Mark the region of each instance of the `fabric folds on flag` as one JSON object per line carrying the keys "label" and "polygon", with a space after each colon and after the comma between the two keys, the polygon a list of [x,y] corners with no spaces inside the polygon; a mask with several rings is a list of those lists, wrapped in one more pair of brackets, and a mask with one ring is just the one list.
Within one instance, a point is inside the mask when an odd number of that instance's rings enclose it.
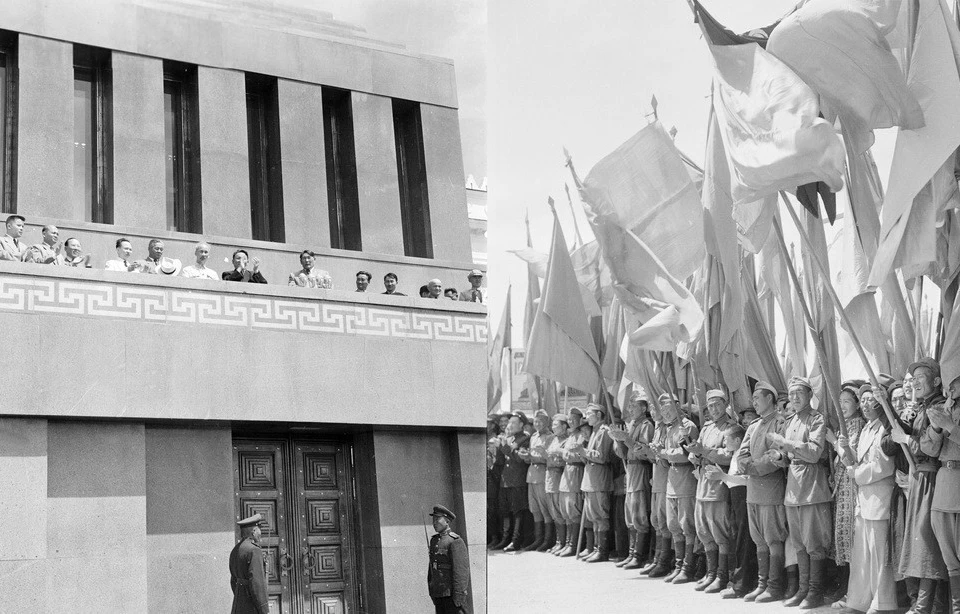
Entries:
{"label": "fabric folds on flag", "polygon": [[960,31],[942,0],[921,1],[907,83],[910,90],[918,99],[926,121],[925,126],[915,129],[903,129],[898,133],[886,192],[881,213],[880,243],[869,281],[872,287],[882,286],[892,268],[902,268],[904,275],[914,275],[936,260],[936,221],[942,218],[941,211],[946,204],[936,181],[925,194],[924,187],[951,160],[960,142],[960,66]]}
{"label": "fabric folds on flag", "polygon": [[699,267],[703,257],[702,238],[702,209],[699,193],[688,168],[670,137],[657,121],[645,127],[594,166],[585,178],[581,187],[582,198],[601,208],[614,214],[621,227],[630,230],[660,258],[667,271],[676,279],[684,279]]}
{"label": "fabric folds on flag", "polygon": [[511,294],[512,288],[508,286],[504,308],[500,321],[497,332],[492,341],[488,357],[488,412],[492,411],[498,404],[503,392],[503,385],[501,373],[501,368],[503,360],[503,351],[512,347],[511,334],[512,327],[511,320]]}
{"label": "fabric folds on flag", "polygon": [[768,51],[786,64],[821,97],[821,111],[831,124],[838,115],[849,131],[856,153],[861,153],[873,145],[872,129],[899,126],[908,130],[924,126],[924,114],[914,94],[910,91],[887,37],[896,24],[901,5],[900,0],[867,1],[861,0],[811,0],[782,20],[772,32],[767,47]]}
{"label": "fabric folds on flag", "polygon": [[527,347],[523,371],[553,380],[589,393],[598,393],[601,389],[602,384],[599,373],[599,358],[582,302],[576,299],[580,294],[577,281],[559,222],[554,215],[553,239],[543,293],[539,303]]}

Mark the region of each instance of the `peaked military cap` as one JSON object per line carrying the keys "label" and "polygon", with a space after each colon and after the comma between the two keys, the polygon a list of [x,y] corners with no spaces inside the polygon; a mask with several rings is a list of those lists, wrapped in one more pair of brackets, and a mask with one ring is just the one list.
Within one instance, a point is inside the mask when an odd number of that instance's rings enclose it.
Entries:
{"label": "peaked military cap", "polygon": [[445,517],[452,521],[456,521],[456,515],[444,506],[440,505],[435,505],[432,512],[429,516],[435,517],[439,516],[441,517]]}
{"label": "peaked military cap", "polygon": [[259,525],[263,520],[263,516],[259,513],[243,519],[236,522],[237,525],[241,527],[247,527]]}

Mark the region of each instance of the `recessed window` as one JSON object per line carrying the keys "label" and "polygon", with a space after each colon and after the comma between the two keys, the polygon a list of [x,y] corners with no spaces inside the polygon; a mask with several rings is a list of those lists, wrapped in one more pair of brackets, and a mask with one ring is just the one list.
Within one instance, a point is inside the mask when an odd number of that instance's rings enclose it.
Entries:
{"label": "recessed window", "polygon": [[73,195],[74,211],[84,220],[102,223],[113,223],[112,180],[112,90],[110,50],[74,45],[74,144]]}
{"label": "recessed window", "polygon": [[166,195],[166,223],[169,230],[196,233],[202,233],[202,222],[197,75],[197,67],[164,60],[164,128]]}
{"label": "recessed window", "polygon": [[331,247],[341,249],[362,251],[358,188],[351,101],[351,96],[349,91],[323,87],[323,111],[326,171]]}
{"label": "recessed window", "polygon": [[17,34],[8,32],[0,32],[0,211],[7,213],[16,212],[17,123],[18,93],[17,64]]}
{"label": "recessed window", "polygon": [[246,82],[249,175],[251,206],[252,234],[254,239],[280,242],[284,242],[284,228],[278,94],[276,78],[247,74]]}
{"label": "recessed window", "polygon": [[423,143],[420,107],[416,102],[394,99],[393,104],[393,112],[401,210],[401,217],[405,255],[419,257],[432,258],[433,254],[426,172]]}

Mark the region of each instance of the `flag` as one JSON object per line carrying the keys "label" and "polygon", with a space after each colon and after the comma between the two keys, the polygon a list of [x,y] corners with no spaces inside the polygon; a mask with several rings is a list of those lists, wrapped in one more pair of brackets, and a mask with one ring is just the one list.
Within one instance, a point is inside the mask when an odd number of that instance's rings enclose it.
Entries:
{"label": "flag", "polygon": [[594,206],[612,213],[620,227],[630,230],[660,258],[667,271],[676,279],[684,279],[698,268],[703,257],[702,240],[702,207],[699,194],[689,171],[671,138],[657,121],[645,127],[593,167],[583,181],[580,196]]}
{"label": "flag", "polygon": [[[784,325],[786,354],[783,364],[783,369],[786,376],[805,376],[805,331],[804,318],[800,308],[795,309],[795,294],[791,291],[792,285],[788,269],[789,254],[783,252],[779,239],[772,235],[764,245],[758,257],[759,270],[761,278],[774,296],[779,306]],[[775,215],[774,223],[777,227],[776,232],[782,233],[779,217]]]}
{"label": "flag", "polygon": [[[524,347],[529,348],[530,335],[537,310],[537,305],[540,298],[540,283],[534,267],[528,264],[527,271],[527,297],[524,314]],[[526,382],[526,387],[532,410],[541,409],[541,385],[537,376],[529,375]],[[528,212],[525,217],[527,249],[533,250]]]}
{"label": "flag", "polygon": [[903,268],[906,276],[936,260],[936,220],[942,218],[938,209],[945,204],[931,185],[929,193],[921,193],[924,187],[953,155],[960,143],[960,70],[957,63],[960,58],[960,32],[942,1],[921,2],[907,83],[910,89],[918,98],[926,123],[922,128],[900,130],[897,136],[886,193],[881,212],[881,228],[879,248],[870,275],[870,284],[875,287],[882,286],[891,268]]}
{"label": "flag", "polygon": [[847,128],[856,154],[865,151],[873,144],[872,129],[898,126],[909,129],[916,129],[924,125],[924,114],[915,96],[909,89],[886,35],[895,29],[901,2],[865,2],[861,0],[811,0],[783,19],[771,33],[766,49],[788,66],[811,88],[820,96],[821,113],[832,124],[838,115]]}
{"label": "flag", "polygon": [[504,308],[497,332],[493,339],[488,357],[488,412],[491,412],[498,403],[502,395],[503,390],[501,372],[503,357],[503,351],[512,347],[511,338],[511,292],[512,288],[508,286]]}
{"label": "flag", "polygon": [[620,356],[620,348],[626,332],[623,310],[618,299],[614,296],[611,303],[606,309],[607,315],[605,319],[607,323],[602,361],[602,371],[607,389],[611,394],[616,394],[619,388],[624,369],[624,362]]}
{"label": "flag", "polygon": [[757,44],[744,37],[731,37],[711,27],[701,6],[694,2],[714,64],[714,84],[713,101],[728,162],[733,203],[748,203],[805,184],[823,180],[834,192],[842,187],[843,147],[831,124],[819,117],[819,107],[817,95],[785,64]]}
{"label": "flag", "polygon": [[527,347],[523,371],[556,381],[589,393],[600,392],[602,384],[599,373],[599,359],[586,314],[581,301],[575,299],[579,294],[578,284],[558,219],[554,214],[553,240],[543,292],[536,314]]}
{"label": "flag", "polygon": [[[609,296],[613,293],[605,293],[603,282],[605,278],[600,260],[600,250],[596,241],[591,241],[572,250],[570,255],[580,288],[581,299],[589,317],[602,316],[601,305],[609,302]],[[526,262],[538,278],[543,279],[546,275],[548,260],[548,255],[532,248],[528,247],[523,249],[507,250]]]}

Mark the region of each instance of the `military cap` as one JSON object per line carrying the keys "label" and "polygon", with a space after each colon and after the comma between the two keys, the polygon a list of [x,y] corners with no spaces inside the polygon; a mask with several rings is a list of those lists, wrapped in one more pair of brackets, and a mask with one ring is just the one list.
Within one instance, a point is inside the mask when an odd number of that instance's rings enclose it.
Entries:
{"label": "military cap", "polygon": [[720,389],[712,389],[707,391],[706,396],[706,400],[709,401],[715,398],[719,398],[726,402],[728,400],[726,394]]}
{"label": "military cap", "polygon": [[926,367],[933,373],[933,377],[940,377],[941,375],[940,365],[933,357],[924,357],[919,360],[909,365],[907,372],[913,375],[915,369],[922,367]]}
{"label": "military cap", "polygon": [[568,415],[571,415],[575,413],[582,418],[583,416],[583,411],[581,408],[577,407],[573,407],[569,410]]}
{"label": "military cap", "polygon": [[606,415],[606,411],[603,406],[595,403],[589,403],[585,409],[589,412],[589,411],[593,411],[600,412]]}
{"label": "military cap", "polygon": [[534,416],[535,419],[539,417],[549,418],[549,417],[548,413],[544,410],[543,409],[539,409],[535,411]]}
{"label": "military cap", "polygon": [[877,379],[880,385],[886,389],[890,389],[891,386],[896,383],[896,380],[890,375],[882,372],[877,374]]}
{"label": "military cap", "polygon": [[241,527],[247,527],[259,525],[263,520],[263,516],[259,513],[243,519],[236,522],[237,525]]}
{"label": "military cap", "polygon": [[569,416],[566,414],[562,413],[558,413],[553,416],[553,420],[558,420],[564,422],[568,427],[569,425]]}
{"label": "military cap", "polygon": [[678,401],[676,397],[669,393],[662,393],[658,398],[658,402],[662,403],[667,400],[677,403]]}
{"label": "military cap", "polygon": [[812,386],[808,378],[797,376],[793,376],[789,381],[788,385],[788,389],[797,386],[803,386],[807,388],[812,391]]}
{"label": "military cap", "polygon": [[452,521],[456,521],[456,515],[444,506],[438,504],[433,506],[433,510],[430,516],[435,517],[439,516],[441,517],[445,517]]}
{"label": "military cap", "polygon": [[529,424],[529,419],[523,412],[519,411],[514,411],[516,412],[510,413],[511,417],[516,417],[524,424]]}
{"label": "military cap", "polygon": [[754,391],[759,390],[765,390],[769,392],[776,398],[779,392],[773,385],[765,381],[758,381],[755,387]]}
{"label": "military cap", "polygon": [[477,269],[474,269],[469,272],[468,276],[468,279],[472,277],[484,277],[484,275],[482,271]]}

